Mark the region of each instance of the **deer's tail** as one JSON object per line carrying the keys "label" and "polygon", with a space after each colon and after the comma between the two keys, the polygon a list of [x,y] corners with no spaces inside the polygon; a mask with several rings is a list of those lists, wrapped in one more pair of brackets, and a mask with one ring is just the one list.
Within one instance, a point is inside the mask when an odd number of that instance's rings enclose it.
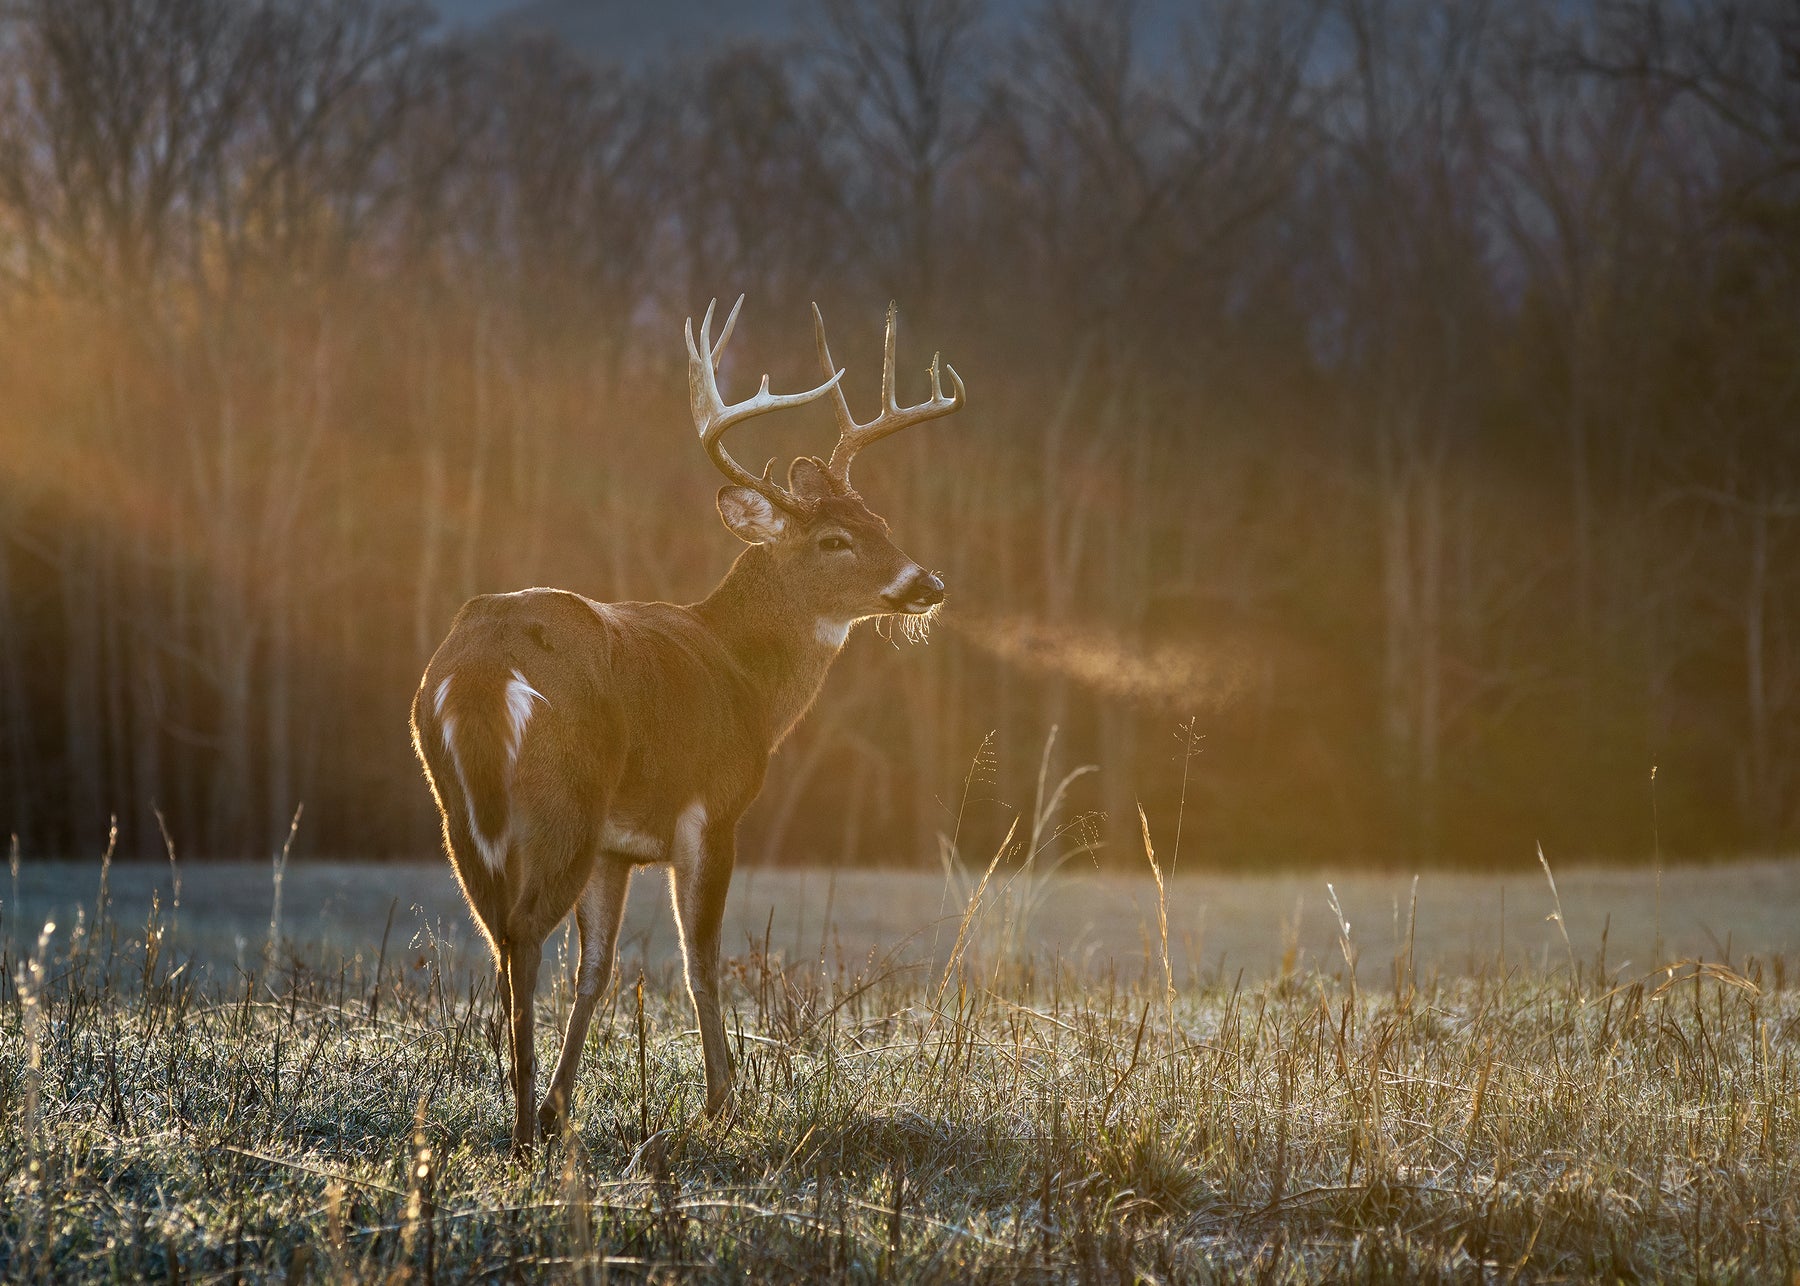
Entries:
{"label": "deer's tail", "polygon": [[536,706],[546,700],[517,669],[465,666],[443,676],[433,688],[422,690],[415,706],[416,737],[429,768],[440,746],[456,788],[441,800],[448,823],[459,801],[448,796],[458,795],[473,845],[488,873],[497,878],[504,873],[510,842],[510,795],[514,769]]}

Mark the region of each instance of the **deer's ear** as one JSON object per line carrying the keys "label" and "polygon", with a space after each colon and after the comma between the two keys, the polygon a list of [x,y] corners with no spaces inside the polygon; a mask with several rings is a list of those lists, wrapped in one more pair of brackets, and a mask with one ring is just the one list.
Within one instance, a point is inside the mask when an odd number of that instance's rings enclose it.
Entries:
{"label": "deer's ear", "polygon": [[739,486],[725,486],[717,493],[717,506],[724,524],[737,537],[749,544],[763,544],[775,542],[788,530],[790,519],[765,497],[751,488]]}
{"label": "deer's ear", "polygon": [[790,467],[788,482],[788,490],[804,501],[812,503],[829,498],[837,492],[822,462],[815,458],[803,456],[795,458]]}

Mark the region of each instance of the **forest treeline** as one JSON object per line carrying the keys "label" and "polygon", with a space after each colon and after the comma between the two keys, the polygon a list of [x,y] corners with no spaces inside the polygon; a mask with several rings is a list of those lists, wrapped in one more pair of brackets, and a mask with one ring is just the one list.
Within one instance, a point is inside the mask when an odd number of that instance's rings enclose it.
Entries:
{"label": "forest treeline", "polygon": [[[1136,865],[1139,802],[1165,855],[1180,820],[1183,865],[1528,861],[1537,840],[1555,857],[1705,854],[1792,845],[1800,824],[1800,11],[1786,2],[1201,0],[1176,41],[1145,39],[1132,6],[1047,2],[1020,27],[973,0],[817,0],[796,43],[715,45],[629,69],[526,35],[442,32],[427,9],[372,0],[16,0],[0,32],[0,824],[29,855],[93,854],[116,813],[124,852],[205,856],[268,854],[304,802],[299,848],[329,855],[425,855],[434,816],[406,737],[407,709],[422,666],[466,595],[550,583],[604,598],[700,598],[734,555],[687,412],[681,322],[715,296],[749,295],[724,387],[802,387],[814,374],[808,303],[820,302],[857,409],[875,400],[884,305],[901,302],[902,399],[918,400],[937,348],[968,380],[969,409],[871,454],[860,482],[907,550],[945,575],[952,597],[927,647],[858,634],[747,822],[746,859],[935,862],[942,833],[975,850],[1032,803],[1051,726],[1050,784],[1081,763],[1070,809],[1105,814],[1103,862]],[[755,429],[744,454],[789,455],[830,445],[826,411]]]}

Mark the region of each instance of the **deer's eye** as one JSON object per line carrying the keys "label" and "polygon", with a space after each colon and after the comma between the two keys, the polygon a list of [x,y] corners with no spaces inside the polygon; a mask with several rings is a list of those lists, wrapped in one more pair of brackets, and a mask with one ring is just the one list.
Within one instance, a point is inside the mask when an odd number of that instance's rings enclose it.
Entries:
{"label": "deer's eye", "polygon": [[820,538],[818,547],[825,551],[834,551],[847,550],[851,548],[851,544],[849,540],[841,536],[835,535],[828,535]]}

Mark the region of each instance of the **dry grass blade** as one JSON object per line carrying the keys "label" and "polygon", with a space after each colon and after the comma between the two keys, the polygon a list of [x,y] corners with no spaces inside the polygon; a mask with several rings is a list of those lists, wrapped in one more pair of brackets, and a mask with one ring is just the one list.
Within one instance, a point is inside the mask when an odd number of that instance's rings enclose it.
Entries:
{"label": "dry grass blade", "polygon": [[1010,849],[1018,828],[1018,820],[1016,816],[1002,842],[997,848],[977,885],[968,899],[959,922],[957,935],[944,971],[932,1000],[933,1008],[939,1005],[952,977],[960,965],[969,940],[970,929],[979,911],[982,899],[996,868]]}
{"label": "dry grass blade", "polygon": [[1160,867],[1157,863],[1146,814],[1140,802],[1138,808],[1143,846],[1156,885],[1160,956],[1163,969],[1166,996],[1172,1023],[1175,994],[1172,964],[1170,955],[1167,904],[1167,892]]}
{"label": "dry grass blade", "polygon": [[1572,944],[1568,934],[1554,877],[1540,842],[1536,847],[1536,854],[1547,880],[1553,900],[1553,911],[1545,918],[1556,924],[1565,944],[1568,960],[1570,981],[1573,986],[1577,973]]}

